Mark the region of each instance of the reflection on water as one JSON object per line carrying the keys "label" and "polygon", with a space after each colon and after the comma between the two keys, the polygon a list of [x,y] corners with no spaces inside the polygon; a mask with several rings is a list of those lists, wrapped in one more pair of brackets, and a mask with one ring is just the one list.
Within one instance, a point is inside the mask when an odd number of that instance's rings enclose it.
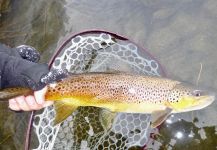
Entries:
{"label": "reflection on water", "polygon": [[[197,75],[199,71],[200,63],[204,65],[199,84],[217,89],[217,81],[215,78],[217,74],[216,61],[217,53],[216,49],[217,29],[216,25],[217,21],[217,1],[213,0],[201,1],[193,0],[175,1],[166,0],[160,1],[140,0],[132,1],[128,0],[92,1],[85,0],[77,1],[72,0],[58,1],[57,0],[37,1],[31,0],[27,1],[3,0],[11,3],[5,3],[4,7],[0,7],[0,41],[9,45],[14,46],[25,43],[34,46],[42,52],[42,61],[48,61],[55,49],[59,40],[66,35],[72,32],[79,32],[86,29],[97,28],[113,31],[126,36],[143,46],[148,48],[151,53],[160,60],[160,61],[167,70],[169,78],[171,77],[195,83]],[[174,115],[175,118],[183,120],[165,124],[161,128],[160,133],[157,139],[158,143],[153,146],[172,147],[181,150],[184,146],[189,149],[195,146],[199,149],[203,149],[206,143],[206,147],[212,149],[217,145],[216,137],[217,113],[217,105],[216,101],[213,105],[203,110],[194,112],[192,117],[191,113],[185,113],[178,115]],[[1,148],[20,149],[23,140],[16,140],[23,138],[26,126],[22,125],[27,121],[26,119],[23,124],[14,124],[19,119],[29,115],[26,113],[15,114],[7,109],[7,104],[1,104],[0,140]],[[15,132],[20,134],[11,136]],[[197,122],[193,122],[195,117]],[[187,138],[193,140],[184,140]]]}
{"label": "reflection on water", "polygon": [[216,131],[216,127],[213,126],[211,127],[198,128],[198,127],[194,125],[194,123],[179,119],[181,120],[178,121],[170,124],[166,123],[162,125],[159,135],[156,136],[156,140],[153,144],[155,148],[160,149],[175,149],[179,150],[186,149],[195,149],[199,150],[210,149],[216,149],[217,138]]}
{"label": "reflection on water", "polygon": [[32,0],[28,1],[23,0],[19,1],[7,0],[3,1],[10,1],[10,6],[8,6],[8,11],[1,12],[0,21],[1,19],[0,26],[0,41],[11,46],[16,46],[24,43],[32,45],[36,48],[41,52],[48,51],[49,56],[51,55],[49,51],[53,52],[56,47],[56,45],[60,36],[60,32],[64,29],[63,25],[64,21],[64,8],[63,10],[64,1],[53,0],[43,1],[36,1]]}

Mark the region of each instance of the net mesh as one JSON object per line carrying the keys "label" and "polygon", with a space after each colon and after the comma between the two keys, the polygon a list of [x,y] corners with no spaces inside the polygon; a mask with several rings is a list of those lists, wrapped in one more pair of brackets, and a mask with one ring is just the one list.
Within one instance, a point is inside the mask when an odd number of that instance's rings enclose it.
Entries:
{"label": "net mesh", "polygon": [[[39,150],[44,149],[48,150],[71,149],[99,150],[104,149],[128,149],[138,147],[142,147],[147,144],[151,130],[150,126],[149,115],[141,114],[118,113],[113,120],[106,117],[108,124],[102,117],[102,109],[94,107],[80,107],[60,125],[53,126],[54,116],[55,118],[55,112],[52,106],[43,109],[45,110],[41,113],[36,115],[33,123],[34,131],[39,142],[38,147],[34,150]],[[117,70],[121,71],[134,72],[149,75],[154,75],[161,76],[162,71],[158,63],[145,51],[133,43],[125,39],[122,39],[112,34],[105,32],[98,33],[90,32],[73,37],[64,47],[55,59],[52,65],[52,69],[57,69],[64,68],[73,73],[94,72],[103,72]]]}

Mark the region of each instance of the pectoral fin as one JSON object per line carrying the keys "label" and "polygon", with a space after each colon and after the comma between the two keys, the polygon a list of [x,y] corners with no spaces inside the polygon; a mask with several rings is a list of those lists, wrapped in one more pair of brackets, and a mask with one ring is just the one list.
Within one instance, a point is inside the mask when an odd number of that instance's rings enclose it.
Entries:
{"label": "pectoral fin", "polygon": [[61,101],[55,102],[54,106],[55,108],[56,114],[54,122],[54,125],[61,123],[63,121],[74,112],[77,108],[77,106],[69,105],[68,101],[67,103],[68,100],[63,101],[65,100]]}
{"label": "pectoral fin", "polygon": [[160,111],[156,111],[151,114],[151,124],[152,128],[155,128],[165,121],[171,113],[172,111],[172,109],[171,108],[167,108],[164,110]]}
{"label": "pectoral fin", "polygon": [[101,109],[99,117],[100,121],[102,124],[105,130],[107,130],[111,128],[113,121],[116,115],[116,113],[115,112],[111,112],[111,111],[105,109]]}

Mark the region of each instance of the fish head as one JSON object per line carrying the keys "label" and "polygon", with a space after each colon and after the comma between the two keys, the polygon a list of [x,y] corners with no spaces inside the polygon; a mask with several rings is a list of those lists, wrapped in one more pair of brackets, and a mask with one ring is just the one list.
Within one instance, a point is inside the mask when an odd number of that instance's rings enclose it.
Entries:
{"label": "fish head", "polygon": [[171,107],[173,109],[173,113],[185,112],[189,111],[198,110],[206,107],[212,103],[215,99],[215,95],[214,92],[210,92],[210,91],[199,88],[194,86],[190,84],[184,83],[180,83],[174,86],[174,87],[169,93],[167,102],[170,108]]}

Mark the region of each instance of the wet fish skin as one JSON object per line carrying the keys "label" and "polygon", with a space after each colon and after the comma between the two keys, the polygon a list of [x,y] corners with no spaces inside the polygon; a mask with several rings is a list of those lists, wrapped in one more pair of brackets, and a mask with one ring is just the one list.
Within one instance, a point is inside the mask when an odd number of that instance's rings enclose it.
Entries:
{"label": "wet fish skin", "polygon": [[[188,99],[192,101],[196,101],[201,98],[208,97],[213,98],[214,94],[205,91],[201,91],[192,85],[169,79],[150,76],[146,76],[127,74],[110,74],[102,73],[94,74],[88,73],[90,74],[85,74],[73,75],[55,84],[49,85],[48,91],[45,97],[47,100],[62,101],[60,100],[75,99],[71,104],[82,106],[87,106],[91,105],[100,107],[105,103],[105,107],[114,111],[121,109],[114,106],[111,106],[111,104],[133,104],[137,105],[148,104],[156,106],[163,106],[169,107],[170,105],[175,108],[174,112],[186,111],[180,109],[185,109],[183,105],[177,106],[182,101]],[[126,109],[124,112],[136,113],[140,111],[138,108],[130,112],[131,109]],[[153,110],[141,111],[144,113],[150,113],[157,108],[153,108]],[[194,95],[194,91],[200,92],[201,95],[198,96]]]}
{"label": "wet fish skin", "polygon": [[[70,111],[74,111],[77,107],[82,106],[92,106],[105,108],[113,112],[139,113],[152,114],[153,118],[152,122],[154,127],[158,126],[161,123],[168,117],[170,113],[177,113],[201,109],[209,105],[213,102],[215,97],[213,93],[202,91],[190,84],[185,83],[169,79],[149,76],[134,75],[130,74],[112,73],[91,73],[85,74],[73,75],[60,82],[49,86],[48,91],[46,95],[46,100],[52,100],[56,101],[55,106],[56,112],[60,112],[64,114],[70,114],[67,110],[63,110],[66,106],[73,106],[73,109],[70,107]],[[63,119],[60,115],[56,121],[57,123],[61,122]],[[197,96],[195,91],[196,91],[201,95]]]}
{"label": "wet fish skin", "polygon": [[81,106],[92,106],[104,108],[113,112],[138,113],[152,114],[152,125],[155,127],[162,123],[169,115],[171,113],[177,113],[201,109],[209,105],[213,102],[215,97],[214,94],[199,89],[189,84],[169,79],[157,77],[118,73],[87,73],[85,74],[79,74],[71,75],[59,82],[48,85],[48,90],[45,96],[45,99],[55,101],[55,107],[56,113],[55,124],[59,123],[66,119],[71,113]]}
{"label": "wet fish skin", "polygon": [[[141,113],[150,113],[154,110],[140,110],[138,106],[140,106],[144,103],[155,106],[155,107],[159,106],[164,108],[164,104],[167,99],[169,93],[178,82],[172,80],[155,77],[134,75],[128,74],[113,74],[100,73],[96,74],[82,74],[70,76],[70,77],[55,84],[50,85],[47,93],[45,97],[48,100],[60,101],[70,99],[70,105],[79,106],[93,106],[106,108],[112,111],[118,112]],[[127,108],[127,109],[117,105],[122,105],[127,104],[131,104],[131,107]],[[132,107],[133,104],[137,106],[135,110]]]}
{"label": "wet fish skin", "polygon": [[6,101],[12,98],[23,95],[25,96],[33,94],[33,91],[31,89],[23,87],[15,87],[11,88],[7,88],[0,90],[0,101]]}

